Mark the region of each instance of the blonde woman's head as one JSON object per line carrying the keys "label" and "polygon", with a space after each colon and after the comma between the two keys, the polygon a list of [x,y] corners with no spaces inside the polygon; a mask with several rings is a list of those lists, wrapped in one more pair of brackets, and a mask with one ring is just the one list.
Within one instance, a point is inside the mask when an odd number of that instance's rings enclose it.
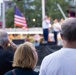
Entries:
{"label": "blonde woman's head", "polygon": [[22,44],[18,46],[18,47],[14,55],[13,66],[14,67],[20,67],[25,68],[29,68],[33,69],[36,65],[38,60],[38,56],[35,48],[33,44],[29,42],[26,42]]}

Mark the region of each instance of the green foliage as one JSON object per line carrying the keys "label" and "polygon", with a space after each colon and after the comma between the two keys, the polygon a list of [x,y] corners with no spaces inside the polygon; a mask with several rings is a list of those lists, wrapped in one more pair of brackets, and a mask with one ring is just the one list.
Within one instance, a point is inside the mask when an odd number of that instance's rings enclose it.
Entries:
{"label": "green foliage", "polygon": [[9,28],[13,28],[14,26],[14,15],[13,17],[14,13],[14,9],[13,8],[9,8],[6,12],[6,27]]}
{"label": "green foliage", "polygon": [[45,11],[46,9],[46,14],[48,15],[53,19],[58,18],[59,19],[64,18],[59,9],[57,6],[57,2],[59,4],[66,16],[67,16],[66,10],[69,5],[68,2],[63,1],[65,0],[47,0],[46,2],[46,6]]}
{"label": "green foliage", "polygon": [[[16,4],[20,10],[24,15],[26,18],[27,23],[28,27],[41,27],[42,25],[42,8],[41,3],[42,5],[41,0],[18,0],[20,1],[16,0],[13,0],[13,3],[17,3]],[[45,7],[46,5],[45,11],[46,9],[45,13],[46,11],[46,15],[50,16],[52,19],[58,18],[59,19],[63,18],[63,17],[60,11],[57,6],[56,2],[58,2],[66,15],[67,16],[66,10],[68,5],[70,5],[68,3],[63,0],[45,0],[46,2],[44,3],[46,3]],[[13,23],[14,19],[14,16],[13,18],[14,14],[14,8],[12,7],[13,8],[9,8],[6,12],[6,26],[9,27],[14,27],[14,21]],[[35,21],[32,20],[35,19]]]}
{"label": "green foliage", "polygon": [[[35,1],[26,0],[25,3],[26,3],[25,6],[26,4],[25,9],[25,14],[28,26],[31,27],[37,27],[41,26],[41,2],[40,4],[41,0],[33,0]],[[35,21],[32,20],[35,19]],[[27,6],[28,6],[28,7],[27,8]]]}

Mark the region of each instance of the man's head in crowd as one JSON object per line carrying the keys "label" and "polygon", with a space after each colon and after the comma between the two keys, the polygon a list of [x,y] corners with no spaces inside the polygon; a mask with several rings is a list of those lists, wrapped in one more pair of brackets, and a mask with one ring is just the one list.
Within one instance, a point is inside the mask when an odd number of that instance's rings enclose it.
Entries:
{"label": "man's head in crowd", "polygon": [[8,36],[7,32],[3,31],[5,30],[0,30],[0,46],[2,46],[5,50],[7,48],[8,44]]}
{"label": "man's head in crowd", "polygon": [[65,20],[64,21],[61,26],[61,36],[63,43],[63,45],[66,45],[66,43],[74,45],[72,44],[76,43],[76,18],[69,18]]}

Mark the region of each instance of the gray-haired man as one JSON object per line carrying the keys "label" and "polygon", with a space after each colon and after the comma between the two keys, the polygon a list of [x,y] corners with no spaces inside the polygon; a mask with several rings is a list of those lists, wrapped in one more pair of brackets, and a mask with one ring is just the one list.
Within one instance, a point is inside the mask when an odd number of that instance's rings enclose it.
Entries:
{"label": "gray-haired man", "polygon": [[10,46],[14,49],[18,48],[17,47],[14,43],[9,41],[8,39],[8,35],[7,32],[3,31],[5,30],[0,30],[0,75],[4,75],[4,73],[11,69],[12,69],[12,63],[14,52],[8,51],[10,50],[6,50],[8,46],[9,42],[10,44]]}

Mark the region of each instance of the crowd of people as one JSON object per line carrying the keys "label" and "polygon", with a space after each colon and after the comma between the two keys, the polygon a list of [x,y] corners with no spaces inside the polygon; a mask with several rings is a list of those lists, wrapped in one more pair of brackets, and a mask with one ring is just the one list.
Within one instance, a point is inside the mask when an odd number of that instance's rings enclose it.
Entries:
{"label": "crowd of people", "polygon": [[[51,21],[50,17],[45,16],[43,20],[42,26],[43,34],[9,34],[9,38],[10,40],[17,39],[25,39],[23,40],[28,41],[34,43],[35,46],[39,46],[41,42],[42,43],[48,44],[46,43],[50,42],[55,42],[55,44],[59,45],[63,45],[61,43],[61,39],[60,34],[59,34],[61,29],[61,25],[64,20],[65,19],[62,19],[58,21],[58,19],[56,19],[52,21]],[[43,41],[42,42],[42,40],[43,40]],[[60,43],[59,44],[59,42],[60,42]]]}
{"label": "crowd of people", "polygon": [[[8,36],[7,32],[3,31],[5,30],[0,30],[0,75],[27,75],[25,74],[30,75],[76,75],[76,65],[75,67],[76,61],[76,51],[75,53],[76,47],[76,18],[68,18],[65,20],[64,21],[61,26],[61,31],[60,33],[62,41],[63,47],[59,50],[49,55],[45,56],[40,66],[40,71],[38,72],[34,71],[35,66],[36,67],[38,60],[38,55],[35,47],[34,44],[33,44],[29,42],[25,42],[19,45],[14,44],[13,42],[8,40]],[[10,47],[14,50],[12,51],[11,51],[7,49],[9,45],[10,45]]]}

